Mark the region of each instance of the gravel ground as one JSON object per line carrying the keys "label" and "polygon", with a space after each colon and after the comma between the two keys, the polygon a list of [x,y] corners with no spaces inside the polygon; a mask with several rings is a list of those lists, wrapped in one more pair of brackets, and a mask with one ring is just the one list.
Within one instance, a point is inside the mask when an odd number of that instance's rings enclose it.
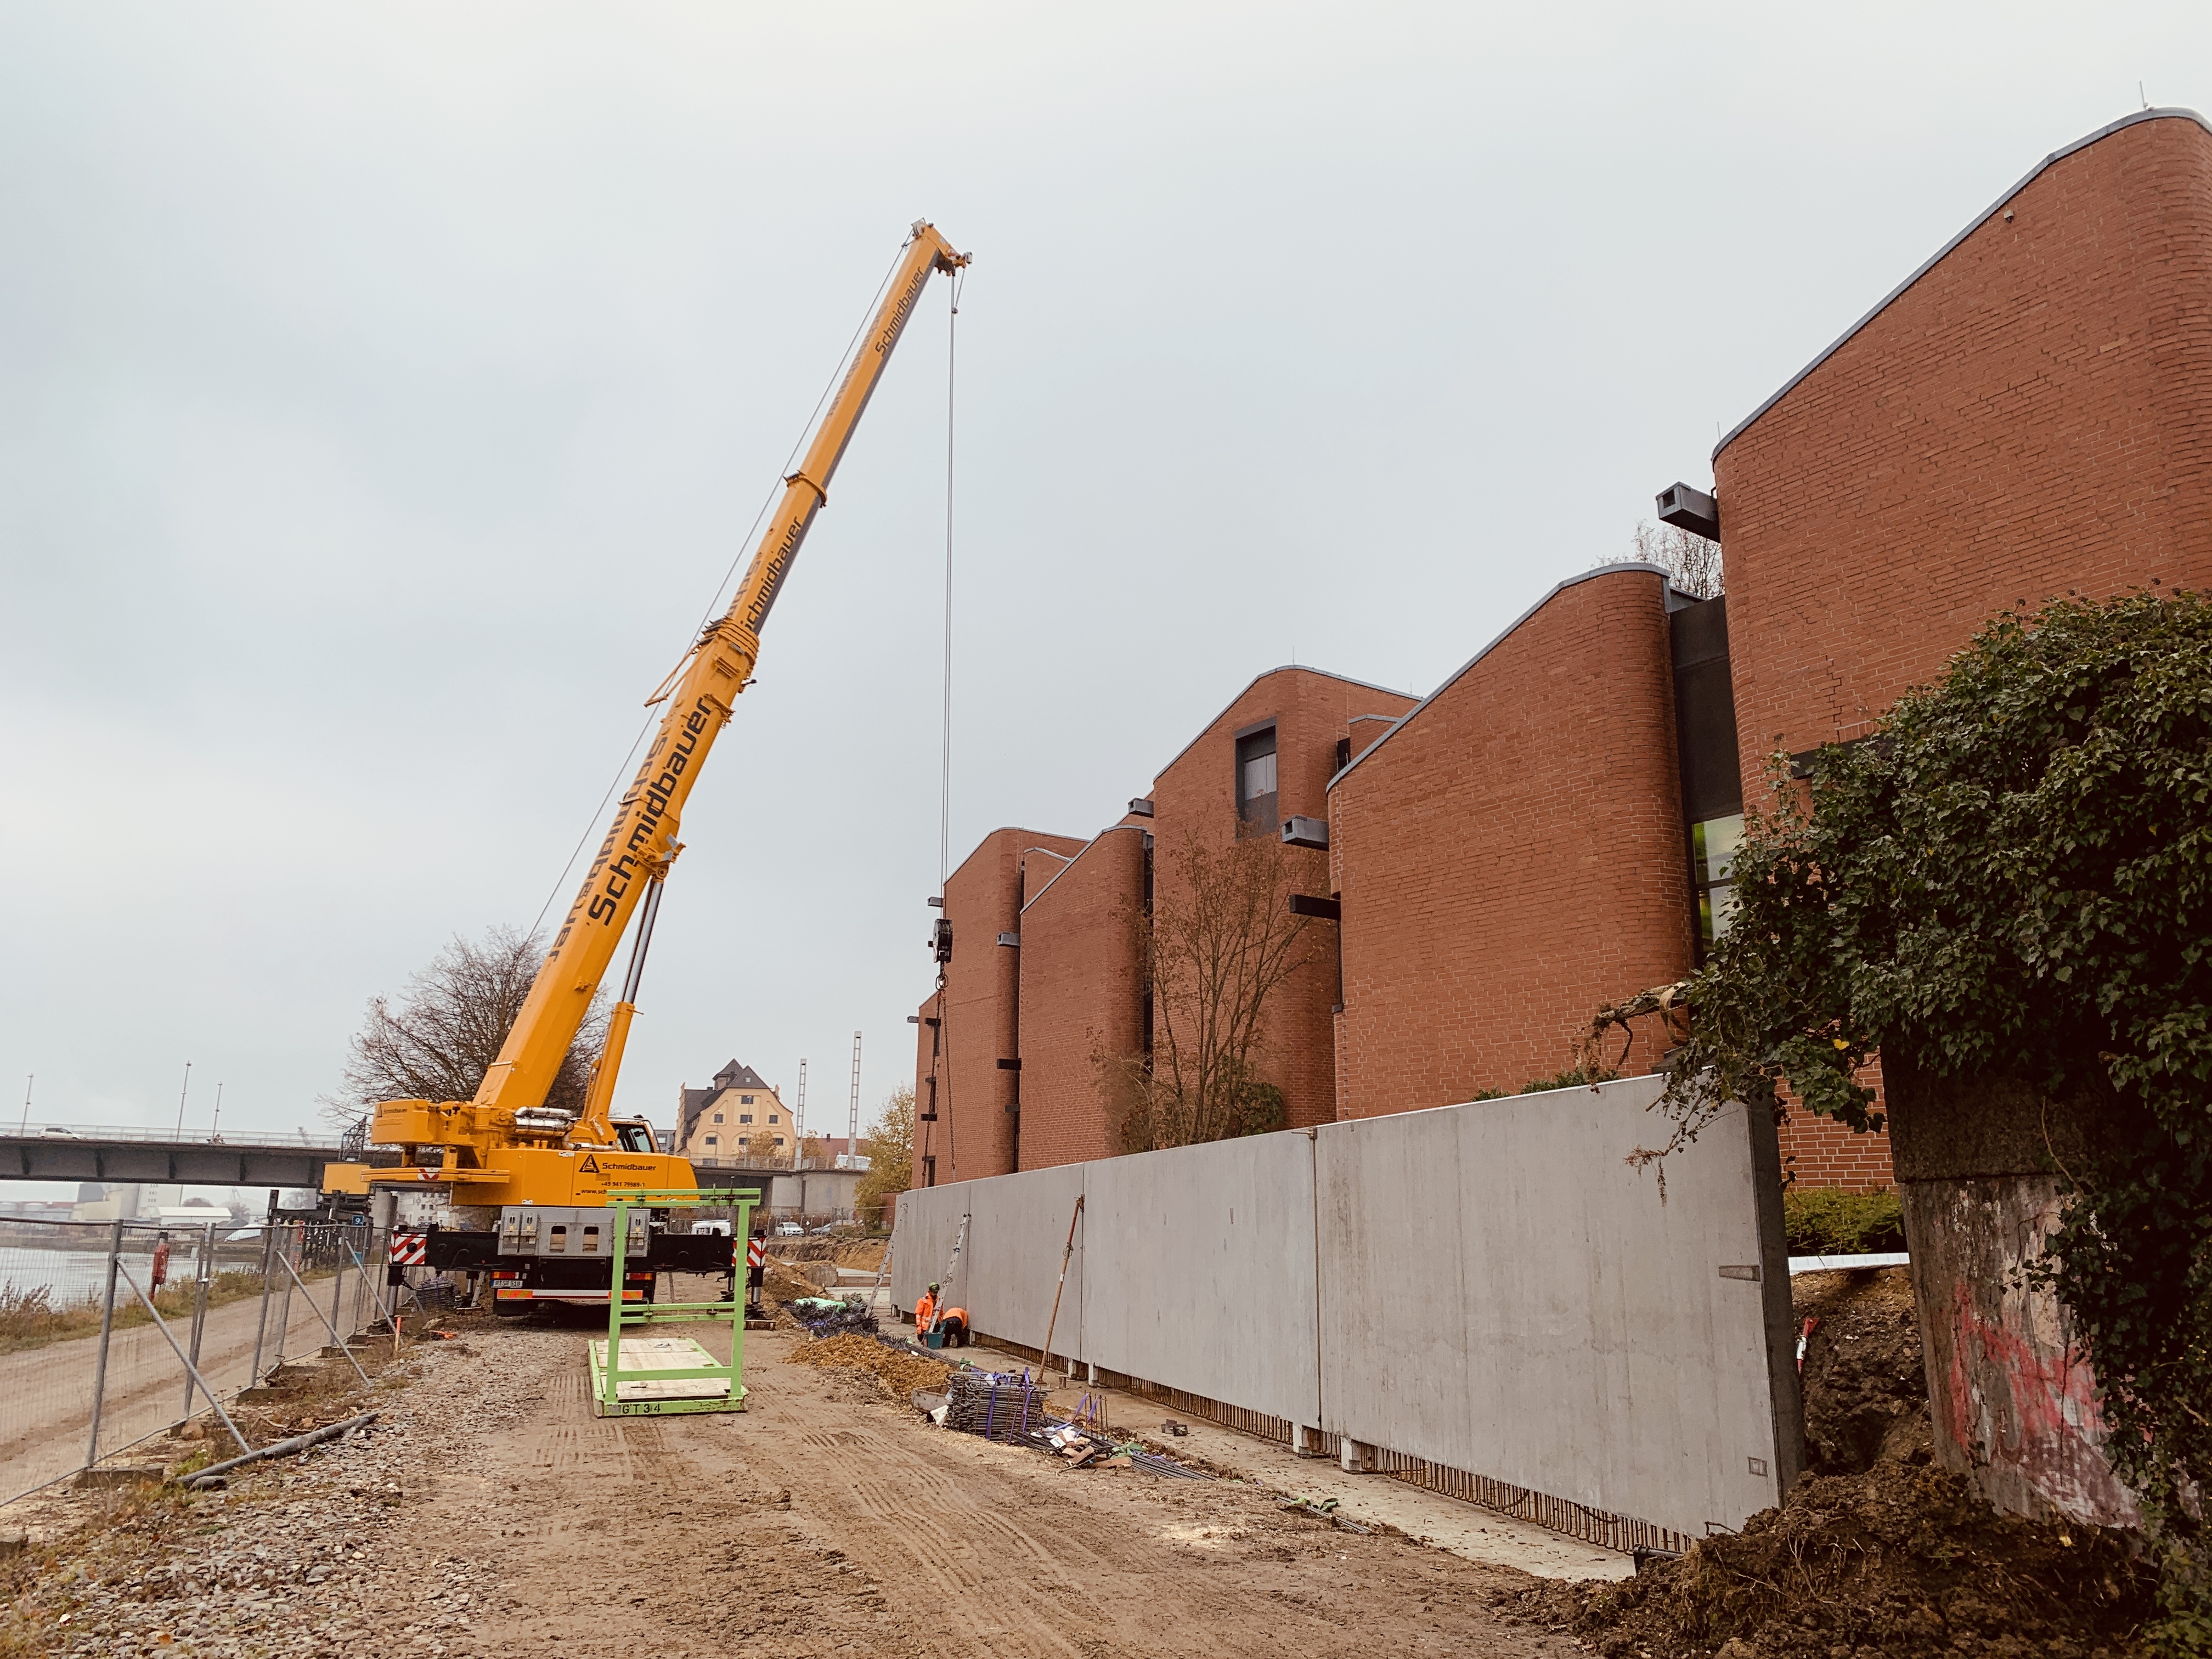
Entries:
{"label": "gravel ground", "polygon": [[[9,1507],[0,1517],[30,1534],[15,1613],[16,1651],[59,1655],[291,1656],[360,1651],[364,1638],[431,1637],[417,1646],[441,1652],[434,1635],[465,1617],[478,1595],[462,1565],[390,1583],[394,1541],[406,1538],[408,1507],[425,1495],[426,1470],[469,1457],[511,1402],[507,1376],[478,1363],[466,1341],[428,1343],[380,1376],[371,1390],[318,1395],[313,1418],[324,1420],[375,1409],[379,1420],[355,1436],[236,1478],[231,1490],[190,1494],[168,1487],[86,1493],[61,1489]],[[175,1441],[141,1449],[140,1455],[181,1455],[199,1447]],[[304,1423],[264,1421],[254,1440]],[[218,1438],[208,1462],[235,1450]]]}
{"label": "gravel ground", "polygon": [[1076,1472],[1044,1456],[931,1427],[866,1375],[787,1363],[798,1340],[781,1333],[748,1340],[746,1413],[605,1421],[592,1417],[584,1393],[581,1330],[483,1320],[455,1341],[425,1344],[369,1394],[319,1402],[325,1421],[373,1405],[383,1413],[372,1430],[209,1494],[165,1488],[60,1495],[0,1513],[0,1527],[31,1525],[31,1548],[0,1565],[14,1607],[0,1636],[0,1659],[22,1655],[484,1658],[606,1651],[669,1659],[1106,1656],[1497,1655],[1501,1659],[1571,1659],[1577,1644],[1492,1605],[1536,1581],[1424,1546],[1387,1527],[1361,1536],[1279,1507],[1279,1493],[1246,1481],[1196,1483],[1121,1472]]}

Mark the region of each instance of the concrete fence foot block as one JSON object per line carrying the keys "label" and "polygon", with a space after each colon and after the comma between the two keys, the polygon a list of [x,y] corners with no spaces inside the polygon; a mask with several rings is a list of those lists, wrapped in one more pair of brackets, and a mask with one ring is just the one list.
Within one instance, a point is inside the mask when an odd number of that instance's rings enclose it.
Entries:
{"label": "concrete fence foot block", "polygon": [[1291,1447],[1295,1455],[1303,1457],[1317,1457],[1324,1455],[1322,1446],[1322,1431],[1319,1428],[1301,1425],[1294,1425]]}
{"label": "concrete fence foot block", "polygon": [[1345,1436],[1340,1442],[1340,1468],[1346,1473],[1371,1473],[1378,1471],[1377,1448],[1370,1443],[1359,1442]]}

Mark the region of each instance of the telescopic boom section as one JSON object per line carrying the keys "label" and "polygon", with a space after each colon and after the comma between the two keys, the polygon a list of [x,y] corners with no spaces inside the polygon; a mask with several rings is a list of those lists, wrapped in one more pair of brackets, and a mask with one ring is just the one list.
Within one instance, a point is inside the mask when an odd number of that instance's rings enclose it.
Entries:
{"label": "telescopic boom section", "polygon": [[643,763],[625,795],[495,1064],[478,1089],[474,1105],[495,1118],[542,1105],[647,884],[663,879],[681,847],[677,835],[683,806],[716,738],[753,673],[764,623],[865,409],[933,271],[951,271],[969,263],[927,222],[918,222],[884,301],[799,469],[787,478],[784,494],[726,613],[702,634],[679,673]]}

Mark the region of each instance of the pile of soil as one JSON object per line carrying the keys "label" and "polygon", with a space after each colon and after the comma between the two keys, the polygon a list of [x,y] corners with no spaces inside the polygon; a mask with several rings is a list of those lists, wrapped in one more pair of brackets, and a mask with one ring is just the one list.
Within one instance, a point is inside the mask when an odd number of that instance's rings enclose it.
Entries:
{"label": "pile of soil", "polygon": [[820,1296],[822,1289],[810,1279],[802,1277],[776,1256],[769,1256],[764,1263],[760,1301],[765,1310],[773,1313],[777,1307],[796,1299]]}
{"label": "pile of soil", "polygon": [[891,1347],[870,1337],[848,1334],[810,1341],[795,1350],[790,1358],[796,1362],[826,1367],[866,1370],[878,1379],[890,1396],[903,1401],[916,1389],[943,1393],[952,1368],[908,1350]]}
{"label": "pile of soil", "polygon": [[770,1239],[773,1255],[791,1261],[827,1261],[841,1267],[872,1271],[877,1268],[888,1245],[888,1240],[831,1236]]}
{"label": "pile of soil", "polygon": [[1802,1370],[1808,1471],[1816,1475],[1862,1474],[1882,1461],[1901,1459],[1930,1446],[1925,1377],[1908,1269],[1893,1268],[1800,1275],[1792,1281],[1794,1310],[1799,1333],[1812,1321]]}
{"label": "pile of soil", "polygon": [[1994,1512],[1964,1478],[1937,1469],[1919,1452],[1858,1475],[1802,1479],[1784,1508],[1753,1516],[1741,1534],[1702,1540],[1680,1561],[1648,1564],[1643,1574],[1617,1583],[1557,1583],[1493,1599],[1572,1632],[1609,1659],[1632,1655],[1670,1659],[1717,1652],[1728,1659],[2006,1658],[2113,1659],[2136,1650],[2141,1630],[2154,1615],[2155,1572],[2130,1554],[2124,1534],[2055,1521],[2033,1522]]}

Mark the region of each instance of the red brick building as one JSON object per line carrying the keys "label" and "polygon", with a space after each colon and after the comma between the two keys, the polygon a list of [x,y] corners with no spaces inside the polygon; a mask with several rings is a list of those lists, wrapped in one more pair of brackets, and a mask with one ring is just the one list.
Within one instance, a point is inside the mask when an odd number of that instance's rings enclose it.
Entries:
{"label": "red brick building", "polygon": [[[1711,495],[1679,484],[1659,497],[1662,520],[1719,538],[1726,558],[1726,598],[1692,602],[1650,565],[1610,565],[1564,582],[1422,701],[1301,668],[1262,674],[1158,775],[1150,798],[1093,842],[1000,830],[963,866],[945,897],[960,944],[950,972],[951,1082],[963,1177],[1107,1155],[1118,1148],[1097,1057],[1146,1049],[1152,1023],[1128,918],[1159,901],[1178,847],[1275,832],[1291,851],[1311,952],[1272,1005],[1261,1067],[1296,1125],[1444,1104],[1562,1071],[1597,1006],[1681,976],[1729,915],[1729,857],[1769,763],[1859,735],[1999,611],[2136,587],[2212,587],[2212,127],[2188,111],[2134,114],[2047,158],[1721,441]],[[1889,1182],[1887,1140],[1801,1117],[1784,1128],[1783,1150],[1802,1182],[1868,1188]],[[936,1032],[924,1025],[918,1078],[927,1113]],[[1626,1063],[1644,1070],[1657,1057],[1639,1043]]]}
{"label": "red brick building", "polygon": [[[1328,820],[1329,781],[1357,749],[1364,750],[1416,704],[1413,697],[1307,668],[1286,666],[1258,677],[1157,775],[1152,793],[1156,879],[1164,902],[1172,903],[1190,843],[1216,849],[1244,836],[1281,839],[1281,825],[1293,819]],[[1285,1127],[1304,1127],[1339,1118],[1334,1009],[1340,998],[1334,921],[1310,919],[1300,944],[1303,961],[1271,999],[1257,1061],[1261,1077],[1283,1091]],[[1333,890],[1326,852],[1292,843],[1284,852],[1297,890],[1324,898]]]}
{"label": "red brick building", "polygon": [[1364,1116],[1462,1103],[1486,1091],[1510,1092],[1567,1068],[1599,1002],[1681,978],[1693,965],[1692,918],[1676,754],[1667,576],[1654,566],[1605,567],[1563,583],[1344,769],[1329,789],[1329,854],[1342,913],[1342,1011],[1336,1018],[1340,1115]]}
{"label": "red brick building", "polygon": [[1146,821],[1133,816],[1103,832],[1037,888],[1024,906],[1020,921],[1018,988],[1021,1012],[1019,1158],[1023,1169],[1050,1166],[1111,1156],[1121,1150],[1100,1068],[1121,1057],[1143,1054],[1148,1036],[1139,930],[1147,904],[1152,854]]}
{"label": "red brick building", "polygon": [[1080,839],[1006,827],[989,834],[947,880],[941,908],[952,936],[950,959],[944,963],[945,990],[926,1000],[919,1012],[915,1180],[921,1186],[1006,1173],[1017,1169],[1019,1018],[1018,939],[1024,891],[1038,890],[1084,848]]}
{"label": "red brick building", "polygon": [[[1728,574],[1729,644],[1745,787],[1761,789],[1769,757],[1863,734],[1904,690],[1937,675],[1949,654],[1991,616],[2070,593],[2103,596],[2140,586],[2212,586],[2212,133],[2199,116],[2162,109],[2130,116],[2047,158],[1722,441],[1712,459]],[[1825,1120],[1798,1115],[1784,1135],[1801,1181],[1854,1187],[1887,1183],[1887,1147]]]}

